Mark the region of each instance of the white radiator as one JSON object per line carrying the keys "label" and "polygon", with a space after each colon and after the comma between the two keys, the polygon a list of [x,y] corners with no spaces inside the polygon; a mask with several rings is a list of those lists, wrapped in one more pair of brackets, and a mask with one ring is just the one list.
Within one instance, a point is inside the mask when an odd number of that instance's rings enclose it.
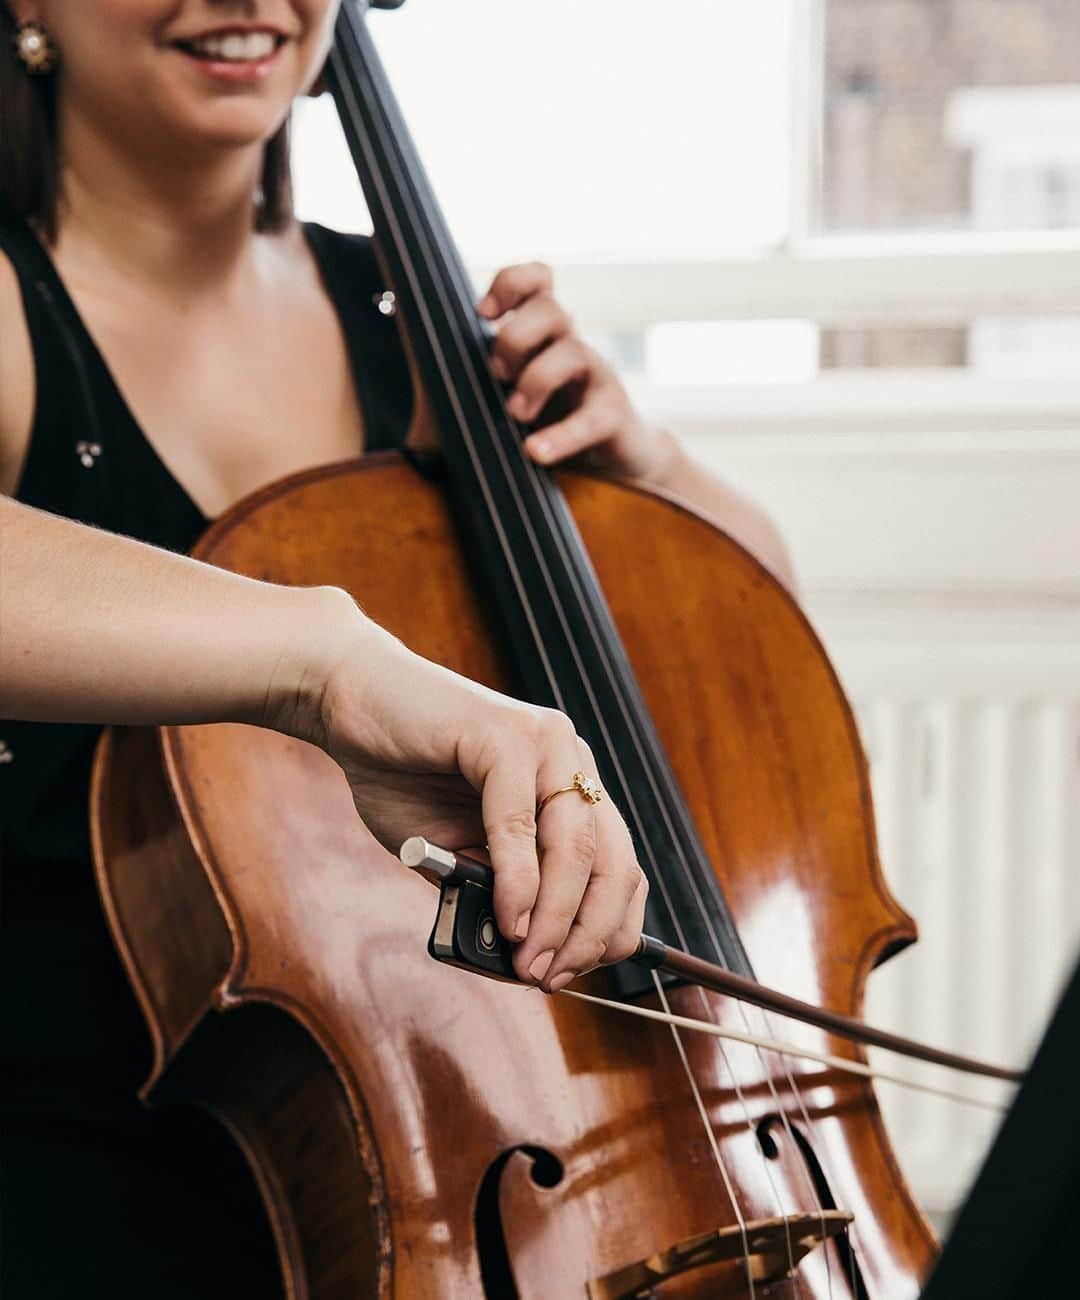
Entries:
{"label": "white radiator", "polygon": [[[1080,906],[1080,814],[1080,694],[1048,693],[1038,679],[1038,653],[1015,666],[1030,679],[1029,692],[972,692],[961,683],[920,696],[886,693],[864,695],[856,701],[864,740],[871,762],[881,856],[892,890],[920,924],[920,942],[874,974],[868,990],[867,1019],[913,1036],[1007,1064],[1023,1066],[1038,1040],[1076,951]],[[882,1084],[878,1090],[894,1142],[922,1203],[935,1214],[947,1213],[961,1199],[997,1123],[991,1114]],[[974,1081],[966,1085],[980,1095],[1008,1097],[1012,1089]],[[899,1072],[945,1080],[946,1072],[904,1064]],[[874,1056],[885,1067],[885,1053]]]}
{"label": "white radiator", "polygon": [[[789,539],[807,607],[857,711],[871,764],[882,863],[889,886],[920,926],[920,940],[869,977],[867,1019],[919,1038],[1022,1067],[1034,1048],[1080,945],[1080,432],[1033,408],[980,431],[981,413],[942,429],[943,413],[928,411],[921,429],[909,410],[897,429],[894,411],[863,411],[838,432],[823,432],[821,412],[799,424],[797,403],[777,429],[733,430],[717,403],[713,433],[700,421],[690,442],[704,459],[768,507]],[[897,1151],[920,1201],[940,1222],[960,1202],[998,1123],[993,1115],[880,1084],[878,1091]],[[880,1054],[880,1066],[1002,1097],[1012,1090]],[[917,379],[907,378],[912,402],[920,391]]]}

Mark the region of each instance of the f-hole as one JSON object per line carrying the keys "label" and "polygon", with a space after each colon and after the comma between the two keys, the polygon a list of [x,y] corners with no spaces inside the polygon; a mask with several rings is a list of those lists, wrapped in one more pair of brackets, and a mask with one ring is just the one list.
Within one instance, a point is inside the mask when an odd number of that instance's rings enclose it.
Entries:
{"label": "f-hole", "polygon": [[530,1176],[535,1184],[544,1188],[554,1188],[562,1181],[564,1170],[562,1163],[550,1152],[540,1147],[521,1145],[504,1151],[489,1167],[482,1181],[477,1198],[474,1216],[474,1224],[483,1290],[486,1300],[517,1300],[518,1295],[510,1262],[501,1218],[499,1193],[502,1175],[510,1159],[519,1153],[531,1160]]}
{"label": "f-hole", "polygon": [[[757,1137],[763,1154],[769,1159],[776,1159],[780,1153],[777,1138],[789,1132],[809,1172],[820,1206],[833,1211],[839,1209],[824,1171],[810,1142],[795,1123],[788,1119],[786,1123],[779,1115],[772,1114],[763,1118],[757,1126]],[[832,1240],[856,1300],[869,1300],[869,1293],[851,1244],[847,1229]]]}

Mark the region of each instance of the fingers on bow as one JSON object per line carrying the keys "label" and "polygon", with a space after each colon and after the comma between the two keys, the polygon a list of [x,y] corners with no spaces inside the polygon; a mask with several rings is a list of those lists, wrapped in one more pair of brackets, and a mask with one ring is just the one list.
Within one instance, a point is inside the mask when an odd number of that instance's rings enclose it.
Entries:
{"label": "fingers on bow", "polygon": [[640,934],[647,886],[636,861],[628,830],[608,798],[594,805],[574,791],[548,802],[538,820],[534,810],[541,797],[568,785],[577,770],[597,779],[592,755],[563,716],[553,713],[530,776],[526,762],[514,772],[494,771],[483,789],[485,824],[496,879],[495,916],[503,936],[518,942],[513,961],[518,977],[552,992],[598,964],[621,960],[634,951]]}
{"label": "fingers on bow", "polygon": [[636,950],[641,931],[647,888],[645,876],[636,863],[630,836],[621,818],[611,804],[595,808],[595,855],[592,869],[579,904],[565,937],[544,974],[541,985],[547,992],[557,992],[575,978],[599,965],[622,961]]}

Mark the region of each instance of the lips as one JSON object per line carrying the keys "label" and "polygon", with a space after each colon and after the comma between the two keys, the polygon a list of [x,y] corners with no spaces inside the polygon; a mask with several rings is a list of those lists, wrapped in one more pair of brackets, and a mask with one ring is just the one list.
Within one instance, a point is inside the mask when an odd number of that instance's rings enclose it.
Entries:
{"label": "lips", "polygon": [[247,64],[257,64],[273,56],[286,39],[281,33],[265,29],[255,30],[221,30],[174,42],[177,47],[192,56],[209,62]]}

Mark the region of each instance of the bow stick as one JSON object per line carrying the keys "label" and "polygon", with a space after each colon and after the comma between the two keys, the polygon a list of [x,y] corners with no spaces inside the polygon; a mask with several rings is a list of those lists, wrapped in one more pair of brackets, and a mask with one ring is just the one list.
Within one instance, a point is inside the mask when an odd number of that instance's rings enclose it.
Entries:
{"label": "bow stick", "polygon": [[[491,905],[495,873],[486,864],[433,844],[419,835],[406,840],[398,854],[402,862],[441,888],[439,909],[429,943],[429,953],[438,960],[501,979],[519,982],[512,964],[513,947],[499,933]],[[866,1024],[854,1018],[801,1001],[643,934],[632,962],[853,1040],[962,1072],[1018,1083],[1023,1080],[1023,1072],[942,1050]]]}

